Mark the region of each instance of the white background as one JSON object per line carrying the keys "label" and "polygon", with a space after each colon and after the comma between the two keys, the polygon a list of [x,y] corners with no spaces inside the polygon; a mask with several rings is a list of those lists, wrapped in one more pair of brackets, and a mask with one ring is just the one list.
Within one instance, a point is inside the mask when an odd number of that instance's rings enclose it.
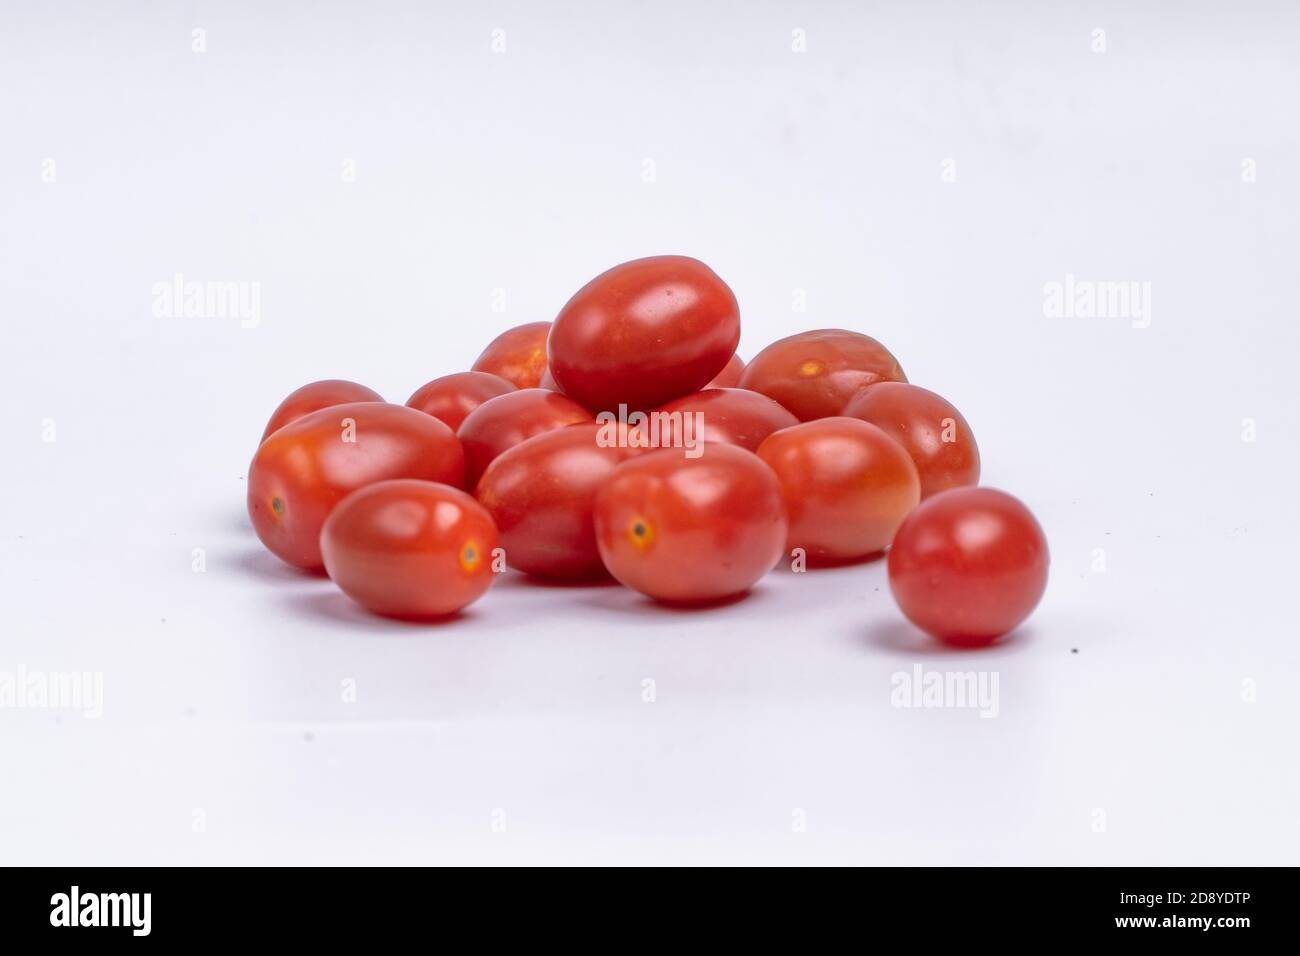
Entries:
{"label": "white background", "polygon": [[[4,4],[0,13],[0,305],[4,394],[0,669],[102,671],[105,713],[0,709],[0,863],[444,862],[1298,863],[1296,591],[1298,143],[1300,14],[1290,3],[900,3],[356,3]],[[368,617],[322,580],[295,574],[261,549],[244,516],[244,472],[270,410],[294,387],[325,376],[361,380],[398,402],[431,377],[464,369],[497,331],[552,316],[580,284],[617,261],[666,251],[700,256],[731,284],[742,306],[742,355],[802,328],[846,326],[881,338],[915,381],[951,397],[976,429],[987,483],[1022,496],[1046,527],[1054,565],[1039,612],[999,649],[944,653],[901,621],[879,563],[800,575],[778,570],[741,603],[694,614],[662,609],[621,588],[546,588],[510,574],[454,624],[416,627]],[[997,672],[1000,715],[891,707],[891,674],[924,668]],[[152,287],[175,276],[260,283],[261,323],[153,316]],[[1151,282],[1151,322],[1045,317],[1043,285],[1066,278]]]}

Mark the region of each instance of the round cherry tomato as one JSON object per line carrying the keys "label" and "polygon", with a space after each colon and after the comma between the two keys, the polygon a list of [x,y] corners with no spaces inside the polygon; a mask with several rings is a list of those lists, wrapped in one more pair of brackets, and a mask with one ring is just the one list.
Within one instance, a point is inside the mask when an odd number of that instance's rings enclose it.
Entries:
{"label": "round cherry tomato", "polygon": [[775,471],[783,491],[789,515],[787,550],[802,549],[809,564],[843,562],[878,553],[888,547],[899,525],[920,500],[920,486],[915,466],[903,448],[878,427],[854,418],[832,417],[801,424],[770,434],[759,447],[757,455]]}
{"label": "round cherry tomato", "polygon": [[634,410],[650,408],[702,388],[721,371],[734,353],[740,334],[738,304],[730,288],[702,262],[685,256],[659,256],[625,262],[592,279],[567,302],[553,324],[548,342],[548,365],[562,392],[591,409],[615,411],[621,403]]}
{"label": "round cherry tomato", "polygon": [[923,499],[950,488],[978,484],[980,469],[980,458],[974,436],[966,420],[952,404],[937,394],[915,385],[898,382],[886,382],[869,386],[848,403],[844,411],[845,416],[858,418],[878,426],[904,447],[917,466]]}
{"label": "round cherry tomato", "polygon": [[466,462],[466,487],[473,489],[492,460],[506,450],[538,434],[578,423],[592,423],[596,419],[587,409],[561,394],[540,388],[526,388],[490,399],[471,412],[462,423],[457,433],[465,452]]}
{"label": "round cherry tomato", "polygon": [[880,381],[907,381],[894,356],[876,340],[856,332],[841,330],[817,330],[797,334],[774,342],[758,353],[745,369],[740,382],[741,387],[761,392],[781,404],[802,421],[841,415],[848,401],[863,388]]}
{"label": "round cherry tomato", "polygon": [[622,462],[598,491],[595,508],[595,527],[600,554],[610,573],[624,584],[654,598],[671,603],[702,603],[744,593],[780,559],[788,528],[780,488],[772,471],[750,452],[728,444],[711,445],[701,458],[685,458],[679,449],[654,450]]}
{"label": "round cherry tomato", "polygon": [[464,455],[454,433],[440,421],[404,406],[382,403],[351,403],[317,410],[277,430],[261,444],[248,469],[248,510],[253,525],[264,546],[284,561],[314,571],[323,567],[319,545],[321,528],[334,506],[356,488],[391,478],[416,478],[461,485],[464,479]]}
{"label": "round cherry tomato", "polygon": [[601,427],[594,424],[576,424],[537,435],[501,453],[489,465],[478,484],[476,496],[495,520],[510,566],[529,574],[556,579],[583,579],[605,574],[596,543],[593,512],[596,489],[629,454],[626,449],[601,444]]}
{"label": "round cherry tomato", "polygon": [[512,328],[502,333],[490,342],[471,367],[473,371],[490,373],[502,377],[521,389],[538,387],[547,362],[546,345],[551,326],[550,322],[534,322]]}
{"label": "round cherry tomato", "polygon": [[[799,424],[798,419],[777,403],[758,393],[743,389],[725,388],[710,388],[667,403],[654,411],[646,424],[640,427],[643,432],[658,435],[658,447],[686,447],[686,440],[733,444],[753,452],[770,433]],[[655,414],[670,417],[661,419],[655,424]],[[703,426],[698,432],[696,422]]]}
{"label": "round cherry tomato", "polygon": [[286,424],[322,408],[353,402],[384,402],[382,396],[366,386],[346,380],[322,380],[300,387],[283,400],[273,413],[264,430],[262,440]]}
{"label": "round cherry tomato", "polygon": [[733,354],[725,366],[704,388],[732,388],[739,387],[739,382],[745,368],[745,364],[738,354]]}
{"label": "round cherry tomato", "polygon": [[969,647],[987,645],[1013,629],[1030,615],[1045,591],[1050,557],[1043,531],[1030,511],[1015,497],[992,488],[958,488],[938,493],[921,504],[900,527],[889,553],[888,568],[891,589],[901,610],[916,625],[947,644]]}
{"label": "round cherry tomato", "polygon": [[406,405],[439,419],[451,429],[457,430],[468,414],[487,400],[517,390],[513,384],[500,376],[488,373],[471,371],[452,374],[438,378],[424,385],[411,396]]}
{"label": "round cherry tomato", "polygon": [[493,553],[498,546],[498,534],[489,514],[469,494],[447,485],[417,480],[386,480],[354,491],[334,508],[321,531],[321,549],[328,575],[349,597],[376,614],[408,619],[427,619],[448,616],[478,599],[493,583]]}

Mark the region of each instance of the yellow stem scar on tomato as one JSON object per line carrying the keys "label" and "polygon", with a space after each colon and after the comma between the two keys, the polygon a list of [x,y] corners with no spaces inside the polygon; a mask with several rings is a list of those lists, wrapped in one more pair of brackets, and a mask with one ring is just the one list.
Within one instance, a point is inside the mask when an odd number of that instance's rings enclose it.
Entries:
{"label": "yellow stem scar on tomato", "polygon": [[799,374],[804,377],[814,377],[823,374],[825,367],[820,361],[814,360],[807,360],[799,366]]}
{"label": "yellow stem scar on tomato", "polygon": [[465,572],[471,573],[479,566],[482,560],[481,550],[475,541],[470,541],[463,546],[458,556],[460,565]]}
{"label": "yellow stem scar on tomato", "polygon": [[641,551],[648,549],[653,542],[655,537],[652,525],[644,519],[639,518],[633,520],[629,526],[627,534],[629,539],[636,548]]}
{"label": "yellow stem scar on tomato", "polygon": [[279,517],[283,515],[285,511],[285,505],[283,499],[278,496],[273,496],[270,502],[270,506],[272,511],[275,516]]}

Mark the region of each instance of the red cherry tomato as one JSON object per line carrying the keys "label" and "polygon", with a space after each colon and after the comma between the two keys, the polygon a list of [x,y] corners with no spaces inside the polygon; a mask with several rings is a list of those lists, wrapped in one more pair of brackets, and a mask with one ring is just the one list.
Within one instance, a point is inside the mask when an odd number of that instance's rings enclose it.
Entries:
{"label": "red cherry tomato", "polygon": [[888,569],[891,588],[901,610],[916,625],[947,644],[966,647],[987,645],[1016,627],[1032,612],[1045,591],[1049,561],[1047,544],[1041,528],[1029,510],[1015,497],[992,488],[959,488],[938,493],[921,504],[901,526],[889,552]]}
{"label": "red cherry tomato", "polygon": [[899,382],[886,382],[869,386],[848,403],[844,416],[858,418],[878,426],[904,447],[917,466],[923,499],[950,488],[978,484],[980,469],[980,458],[974,436],[966,420],[954,406],[939,395],[918,386]]}
{"label": "red cherry tomato", "polygon": [[553,391],[559,391],[559,387],[550,371],[548,366],[543,372],[538,387]]}
{"label": "red cherry tomato", "polygon": [[510,566],[529,574],[556,579],[578,579],[602,576],[605,571],[596,544],[593,511],[597,488],[629,453],[626,449],[605,446],[600,443],[601,427],[594,424],[577,424],[540,434],[504,451],[492,461],[478,484],[476,496],[495,520]]}
{"label": "red cherry tomato", "polygon": [[546,345],[551,326],[550,322],[534,322],[512,328],[502,333],[490,342],[471,367],[473,371],[490,373],[506,379],[520,389],[538,387],[547,363]]}
{"label": "red cherry tomato", "polygon": [[365,485],[390,478],[416,478],[461,485],[464,479],[464,454],[454,434],[443,422],[404,406],[382,403],[351,403],[318,410],[277,430],[261,444],[249,468],[247,506],[253,526],[265,546],[282,560],[313,571],[323,567],[319,545],[321,528],[333,507],[349,493]]}
{"label": "red cherry tomato", "polygon": [[809,564],[830,563],[859,559],[885,550],[902,521],[921,499],[917,469],[904,449],[879,428],[857,419],[837,417],[808,422],[773,433],[759,446],[758,456],[774,470],[781,485],[789,515],[788,550],[803,549]]}
{"label": "red cherry tomato", "polygon": [[300,387],[283,400],[273,413],[264,430],[262,440],[286,424],[322,408],[353,402],[384,402],[382,396],[366,386],[346,380],[322,380]]}
{"label": "red cherry tomato", "polygon": [[880,381],[907,381],[894,356],[876,340],[856,332],[841,330],[817,330],[797,334],[772,343],[751,360],[741,377],[741,387],[761,392],[781,404],[803,421],[842,414],[846,405],[862,388]]}
{"label": "red cherry tomato", "polygon": [[377,614],[407,619],[430,619],[453,614],[479,598],[493,584],[493,553],[498,546],[498,534],[489,514],[469,495],[448,485],[416,480],[390,480],[372,484],[351,493],[333,509],[321,532],[321,547],[328,576],[351,598]]}
{"label": "red cherry tomato", "polygon": [[720,278],[701,261],[681,256],[659,256],[623,263],[592,279],[569,300],[554,322],[548,342],[548,365],[562,392],[591,409],[615,411],[620,403],[632,409],[647,409],[702,388],[722,370],[734,352],[739,338],[739,312],[734,294]]}
{"label": "red cherry tomato", "polygon": [[438,378],[424,385],[411,396],[405,404],[436,418],[454,430],[458,429],[466,416],[477,407],[490,399],[516,390],[513,384],[502,377],[488,373],[471,371],[452,374]]}
{"label": "red cherry tomato", "polygon": [[745,364],[737,354],[733,354],[725,366],[704,388],[734,388],[739,387],[739,382],[745,368]]}
{"label": "red cherry tomato", "polygon": [[[733,444],[753,452],[770,433],[799,424],[798,419],[774,401],[758,393],[743,389],[711,388],[675,400],[659,407],[641,430],[653,434],[655,413],[671,417],[658,421],[659,447],[686,447],[685,440]],[[695,421],[703,425],[697,433]],[[698,413],[699,419],[687,418]]]}
{"label": "red cherry tomato", "polygon": [[599,552],[608,570],[624,584],[654,598],[671,603],[702,603],[744,593],[780,559],[788,528],[780,488],[771,470],[750,452],[728,444],[711,445],[702,457],[689,459],[678,449],[654,450],[622,462],[598,491],[595,508],[595,525]]}
{"label": "red cherry tomato", "polygon": [[573,424],[594,422],[595,418],[589,411],[563,395],[540,388],[526,388],[490,399],[469,414],[462,423],[457,434],[464,448],[466,459],[466,487],[473,489],[492,460],[506,450],[536,435]]}

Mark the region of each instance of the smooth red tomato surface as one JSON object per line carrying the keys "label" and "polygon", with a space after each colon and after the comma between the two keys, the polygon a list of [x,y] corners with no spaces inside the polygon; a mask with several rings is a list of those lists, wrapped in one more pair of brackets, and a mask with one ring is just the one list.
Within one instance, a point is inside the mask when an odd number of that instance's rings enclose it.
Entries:
{"label": "smooth red tomato surface", "polygon": [[616,411],[620,403],[634,410],[650,408],[702,388],[722,370],[736,349],[740,332],[738,304],[730,288],[704,263],[685,256],[658,256],[625,262],[592,279],[567,302],[553,324],[548,342],[548,364],[559,389],[590,409]]}
{"label": "smooth red tomato surface", "polygon": [[502,333],[490,342],[471,367],[473,371],[490,373],[502,377],[521,389],[538,387],[547,362],[546,345],[551,326],[551,322],[534,322],[512,328]]}
{"label": "smooth red tomato surface", "polygon": [[368,485],[347,496],[331,513],[321,532],[321,548],[328,576],[351,598],[377,614],[407,619],[431,619],[455,613],[478,598],[493,584],[493,552],[498,546],[498,535],[490,515],[469,494],[448,485],[416,480],[390,480]]}
{"label": "smooth red tomato surface", "polygon": [[729,444],[710,445],[701,457],[691,459],[675,448],[644,453],[621,463],[597,493],[595,511],[596,540],[605,566],[620,582],[654,598],[671,603],[702,603],[744,593],[779,561],[788,530],[780,487],[770,469],[752,453]]}
{"label": "smooth red tomato surface", "polygon": [[891,589],[901,610],[916,625],[942,641],[957,646],[985,646],[1015,628],[1034,610],[1045,590],[1050,557],[1043,531],[1030,511],[1015,496],[990,488],[959,488],[938,493],[921,504],[899,529],[889,553],[888,568]]}
{"label": "smooth red tomato surface", "polygon": [[264,430],[262,440],[284,425],[322,408],[353,402],[384,402],[382,396],[366,386],[346,380],[322,380],[300,387],[283,400],[273,413]]}
{"label": "smooth red tomato surface", "polygon": [[856,332],[833,329],[804,332],[774,342],[753,358],[742,374],[740,385],[771,397],[803,421],[841,415],[848,402],[864,387],[882,381],[907,381],[895,357],[879,341]]}
{"label": "smooth red tomato surface", "polygon": [[517,390],[513,384],[500,376],[489,373],[472,371],[452,374],[435,379],[418,389],[405,404],[436,418],[454,431],[459,428],[465,417],[478,406],[490,399]]}
{"label": "smooth red tomato surface", "polygon": [[[798,419],[774,401],[758,393],[743,389],[711,388],[672,401],[655,410],[642,430],[659,436],[659,447],[684,447],[684,439],[702,440],[706,443],[724,443],[736,445],[754,451],[771,432],[799,424]],[[655,422],[655,412],[667,417]]]}
{"label": "smooth red tomato surface", "polygon": [[790,517],[787,550],[803,549],[809,564],[842,562],[862,558],[885,550],[905,517],[920,501],[920,485],[915,466],[903,448],[878,427],[854,418],[834,417],[804,423],[771,434],[759,447],[757,455],[773,469],[780,483]]}
{"label": "smooth red tomato surface", "polygon": [[419,478],[461,486],[464,479],[464,455],[455,434],[439,420],[405,406],[382,403],[352,403],[321,409],[280,428],[261,444],[249,468],[247,505],[252,524],[266,548],[288,563],[315,571],[323,567],[319,544],[321,528],[333,507],[355,489],[389,478]]}
{"label": "smooth red tomato surface", "polygon": [[845,407],[844,415],[861,419],[879,427],[902,445],[917,466],[923,499],[950,488],[977,484],[980,472],[980,457],[974,435],[964,417],[950,402],[935,393],[915,385],[898,382],[886,382],[868,386]]}
{"label": "smooth red tomato surface", "polygon": [[466,417],[457,433],[465,451],[466,463],[466,487],[473,489],[492,460],[506,450],[536,435],[573,424],[594,422],[595,418],[590,411],[561,394],[540,388],[527,388],[496,397],[485,402]]}
{"label": "smooth red tomato surface", "polygon": [[476,496],[496,521],[509,566],[530,574],[557,579],[579,579],[603,576],[605,571],[596,543],[593,512],[597,488],[630,453],[624,448],[602,446],[600,425],[576,424],[535,436],[503,452],[491,462],[478,484]]}
{"label": "smooth red tomato surface", "polygon": [[704,388],[732,388],[739,387],[740,380],[746,365],[737,354],[733,354],[724,367]]}

